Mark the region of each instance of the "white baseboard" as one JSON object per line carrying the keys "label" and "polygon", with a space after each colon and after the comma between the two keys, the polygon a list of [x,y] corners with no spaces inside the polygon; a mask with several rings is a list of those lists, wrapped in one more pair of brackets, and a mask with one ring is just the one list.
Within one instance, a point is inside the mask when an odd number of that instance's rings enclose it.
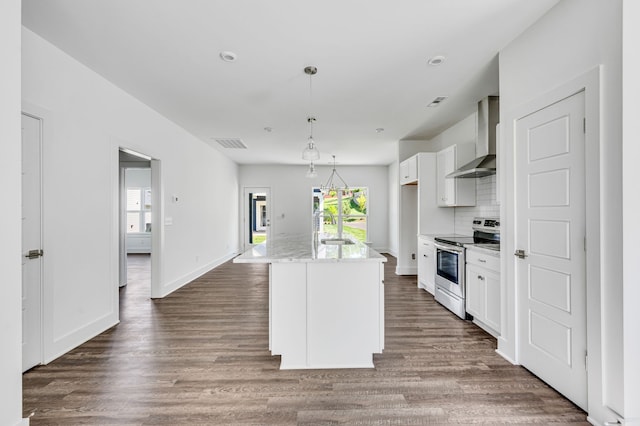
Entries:
{"label": "white baseboard", "polygon": [[502,352],[498,349],[496,349],[495,352],[503,358],[509,362],[514,365],[518,365],[518,363]]}
{"label": "white baseboard", "polygon": [[389,249],[387,249],[386,253],[389,254],[397,259],[398,255],[398,254],[395,250]]}
{"label": "white baseboard", "polygon": [[95,337],[119,323],[118,312],[111,311],[89,323],[78,327],[62,336],[55,336],[52,341],[45,341],[45,347],[43,363],[45,365],[49,363]]}
{"label": "white baseboard", "polygon": [[396,275],[417,275],[417,267],[413,266],[405,267],[397,266],[396,269]]}
{"label": "white baseboard", "polygon": [[161,298],[165,297],[204,274],[226,262],[234,258],[239,253],[236,251],[213,261],[169,283],[163,284]]}

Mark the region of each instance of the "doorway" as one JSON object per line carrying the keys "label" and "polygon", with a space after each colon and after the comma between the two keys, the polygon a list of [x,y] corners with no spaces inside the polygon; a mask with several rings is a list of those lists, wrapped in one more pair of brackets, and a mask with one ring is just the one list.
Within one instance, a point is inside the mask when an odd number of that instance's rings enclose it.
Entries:
{"label": "doorway", "polygon": [[42,167],[41,163],[42,139],[42,120],[37,117],[23,113],[22,118],[22,372],[26,371],[43,362],[43,329],[42,325],[43,295],[42,281],[43,277],[42,222]]}
{"label": "doorway", "polygon": [[244,219],[243,223],[244,237],[244,250],[246,251],[253,246],[267,241],[270,237],[271,224],[270,207],[270,188],[264,187],[246,187],[244,190],[243,202],[244,206]]}
{"label": "doorway", "polygon": [[134,291],[131,287],[135,285],[135,292],[143,294],[147,299],[159,295],[159,255],[158,251],[159,227],[154,225],[159,221],[159,170],[159,162],[143,154],[126,149],[119,149],[119,225],[118,229],[119,251],[119,279],[118,284],[121,290],[130,293]]}

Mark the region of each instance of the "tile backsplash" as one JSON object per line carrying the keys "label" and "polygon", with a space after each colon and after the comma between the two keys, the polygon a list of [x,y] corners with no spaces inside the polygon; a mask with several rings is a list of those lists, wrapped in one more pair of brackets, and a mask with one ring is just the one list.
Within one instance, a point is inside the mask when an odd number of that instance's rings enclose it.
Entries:
{"label": "tile backsplash", "polygon": [[492,217],[499,217],[500,213],[500,207],[497,203],[496,194],[496,174],[476,179],[476,206],[472,207],[456,207],[454,212],[455,220],[455,233],[460,234],[469,235],[473,235],[472,224],[473,218],[477,216]]}

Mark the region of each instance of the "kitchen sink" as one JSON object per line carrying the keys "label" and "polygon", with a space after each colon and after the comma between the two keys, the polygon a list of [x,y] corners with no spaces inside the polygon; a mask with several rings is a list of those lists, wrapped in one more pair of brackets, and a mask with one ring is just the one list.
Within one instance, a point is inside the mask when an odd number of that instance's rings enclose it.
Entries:
{"label": "kitchen sink", "polygon": [[350,245],[355,244],[352,240],[344,238],[328,238],[324,239],[321,239],[320,243],[327,245]]}

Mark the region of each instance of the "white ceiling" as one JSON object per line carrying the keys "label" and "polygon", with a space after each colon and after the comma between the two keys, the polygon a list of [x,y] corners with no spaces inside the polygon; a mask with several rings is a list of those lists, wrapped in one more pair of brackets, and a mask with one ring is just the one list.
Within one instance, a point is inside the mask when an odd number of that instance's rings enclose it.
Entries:
{"label": "white ceiling", "polygon": [[[395,140],[430,138],[474,111],[478,99],[498,92],[497,52],[558,2],[554,0],[264,0],[23,0],[23,24],[179,125],[239,163],[304,164],[300,156],[309,135],[308,115],[315,115],[314,138],[321,152],[320,164],[328,163],[333,153],[341,164],[388,164],[396,158]],[[219,148],[215,138],[240,138],[249,148],[245,150]],[[307,64],[317,66],[311,98],[309,77],[302,71]],[[220,60],[220,51],[232,51],[238,55],[233,64]],[[427,64],[428,58],[443,54],[447,60],[437,68]],[[449,97],[439,107],[427,109],[426,105],[437,96]]]}

